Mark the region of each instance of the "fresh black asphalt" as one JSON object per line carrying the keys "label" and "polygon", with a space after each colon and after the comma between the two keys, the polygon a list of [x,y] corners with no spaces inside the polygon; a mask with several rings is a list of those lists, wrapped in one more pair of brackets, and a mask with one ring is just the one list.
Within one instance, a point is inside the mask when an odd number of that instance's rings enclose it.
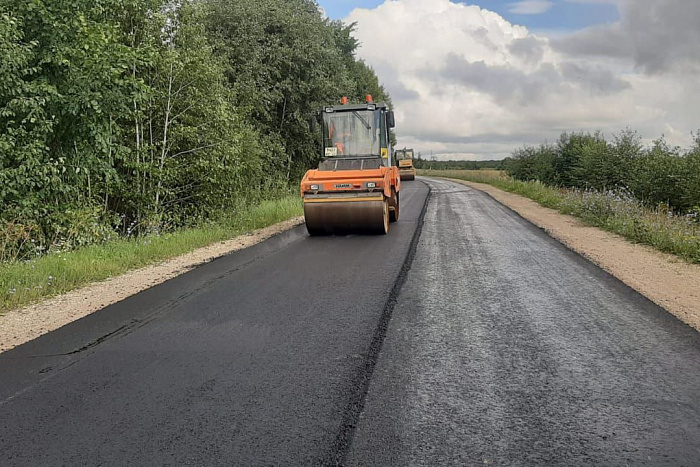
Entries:
{"label": "fresh black asphalt", "polygon": [[431,197],[416,254],[392,316],[346,464],[386,466],[557,466],[665,466],[700,466],[700,334],[482,193],[452,182],[431,180]]}
{"label": "fresh black asphalt", "polygon": [[0,355],[0,465],[413,465],[700,465],[700,335],[484,194],[451,182],[428,180],[432,194],[423,182],[404,183],[401,218],[387,236],[308,237],[301,226],[254,247],[228,255]]}
{"label": "fresh black asphalt", "polygon": [[421,182],[404,185],[401,218],[386,236],[308,237],[303,225],[252,248],[229,255],[0,355],[0,465],[316,465],[334,463],[346,449],[347,427],[357,416],[365,389],[367,371],[390,296],[408,255],[429,190]]}

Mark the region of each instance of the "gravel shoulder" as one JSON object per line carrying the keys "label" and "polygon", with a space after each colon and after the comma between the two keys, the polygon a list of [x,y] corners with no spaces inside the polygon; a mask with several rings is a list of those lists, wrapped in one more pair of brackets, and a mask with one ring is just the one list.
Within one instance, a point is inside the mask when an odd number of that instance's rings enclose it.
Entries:
{"label": "gravel shoulder", "polygon": [[564,215],[552,209],[546,208],[531,200],[516,194],[510,193],[486,184],[449,179],[482,191],[540,228],[572,250],[585,257],[675,316],[685,323],[700,331],[700,266],[687,263],[672,255],[660,252],[648,246],[632,243],[620,236],[586,225],[575,217]]}
{"label": "gravel shoulder", "polygon": [[54,297],[33,305],[9,312],[0,316],[0,353],[4,352],[117,302],[182,274],[197,266],[233,252],[252,246],[303,223],[303,217],[297,217],[223,242],[219,242],[178,257],[99,282],[93,283],[65,294]]}

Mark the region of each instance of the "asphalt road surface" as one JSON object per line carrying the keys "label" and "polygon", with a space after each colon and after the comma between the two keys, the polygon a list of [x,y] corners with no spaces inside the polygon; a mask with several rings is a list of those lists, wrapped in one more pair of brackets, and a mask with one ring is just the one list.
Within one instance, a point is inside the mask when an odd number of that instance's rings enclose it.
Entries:
{"label": "asphalt road surface", "polygon": [[302,226],[252,248],[222,258],[0,355],[0,465],[243,465],[700,465],[700,339],[697,333],[480,192],[450,182],[427,181],[433,192],[421,181],[403,184],[401,221],[385,236],[308,237]]}
{"label": "asphalt road surface", "polygon": [[346,464],[351,465],[503,465],[700,466],[700,339],[698,333],[482,193],[448,181],[430,181],[432,192],[417,252],[393,313]]}
{"label": "asphalt road surface", "polygon": [[403,189],[401,218],[386,236],[308,237],[303,225],[254,247],[226,256],[0,355],[0,466],[17,465],[327,465],[337,463],[343,456],[366,389],[367,380],[392,300],[392,292],[416,237],[429,190],[423,183],[412,183]]}

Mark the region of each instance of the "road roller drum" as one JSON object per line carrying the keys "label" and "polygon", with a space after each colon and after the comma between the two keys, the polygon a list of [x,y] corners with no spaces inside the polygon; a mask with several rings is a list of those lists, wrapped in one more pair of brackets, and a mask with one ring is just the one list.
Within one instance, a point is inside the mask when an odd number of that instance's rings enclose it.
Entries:
{"label": "road roller drum", "polygon": [[307,230],[312,235],[344,234],[351,233],[386,234],[389,229],[389,210],[388,201],[382,196],[367,199],[358,198],[341,200],[325,199],[312,199],[304,201],[304,212]]}

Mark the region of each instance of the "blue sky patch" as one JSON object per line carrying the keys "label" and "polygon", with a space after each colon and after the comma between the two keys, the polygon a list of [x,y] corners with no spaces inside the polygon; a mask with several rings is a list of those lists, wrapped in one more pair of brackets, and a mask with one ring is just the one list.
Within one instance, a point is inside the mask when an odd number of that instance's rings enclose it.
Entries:
{"label": "blue sky patch", "polygon": [[[528,14],[518,13],[518,11],[527,11],[527,8],[517,8],[522,2],[514,0],[477,0],[473,1],[454,2],[457,3],[474,4],[486,9],[496,12],[512,23],[525,26],[534,31],[568,31],[575,30],[598,24],[612,23],[618,20],[618,11],[616,5],[609,3],[576,3],[563,0],[549,0],[551,6],[543,12],[534,14]],[[341,19],[345,17],[355,8],[374,8],[385,0],[318,0],[318,2],[332,19]]]}

